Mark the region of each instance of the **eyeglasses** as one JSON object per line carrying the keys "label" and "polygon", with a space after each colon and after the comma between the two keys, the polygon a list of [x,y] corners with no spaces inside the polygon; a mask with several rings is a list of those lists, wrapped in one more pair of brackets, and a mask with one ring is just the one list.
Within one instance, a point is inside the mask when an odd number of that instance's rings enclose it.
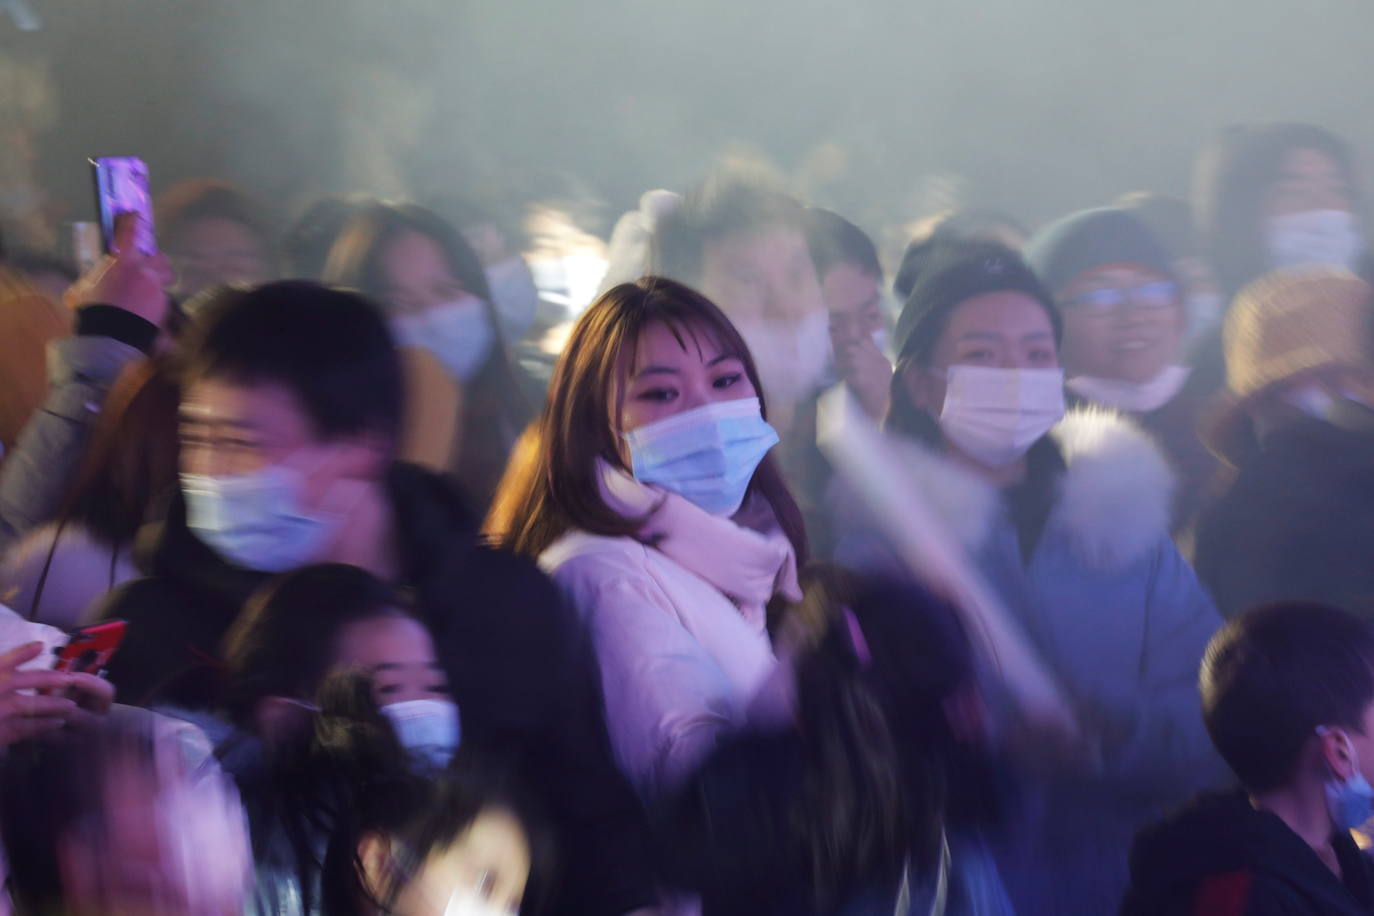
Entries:
{"label": "eyeglasses", "polygon": [[1166,280],[1158,280],[1126,288],[1107,287],[1088,290],[1065,299],[1062,303],[1064,307],[1082,311],[1089,314],[1102,316],[1109,315],[1121,310],[1128,305],[1143,309],[1160,309],[1178,305],[1178,291],[1176,283]]}

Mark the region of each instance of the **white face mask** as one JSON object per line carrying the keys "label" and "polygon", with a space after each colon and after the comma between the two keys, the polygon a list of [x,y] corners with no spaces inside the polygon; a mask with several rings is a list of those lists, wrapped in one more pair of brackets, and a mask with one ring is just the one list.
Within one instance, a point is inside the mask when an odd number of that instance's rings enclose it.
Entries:
{"label": "white face mask", "polygon": [[1017,460],[1065,414],[1063,371],[1059,369],[1011,369],[957,365],[949,368],[946,374],[946,396],[938,422],[943,434],[968,455],[987,467],[1001,468]]}
{"label": "white face mask", "polygon": [[800,321],[768,319],[744,319],[733,322],[749,348],[759,373],[765,396],[770,403],[795,404],[812,394],[821,386],[831,355],[828,312],[822,309],[813,311]]}
{"label": "white face mask", "polygon": [[430,770],[440,770],[447,766],[460,743],[461,731],[458,707],[451,699],[423,698],[385,705],[380,708],[381,713],[390,721],[399,741],[419,766]]}
{"label": "white face mask", "polygon": [[1158,409],[1170,401],[1181,391],[1190,375],[1190,370],[1180,366],[1169,366],[1152,379],[1142,383],[1119,379],[1078,376],[1068,381],[1068,389],[1091,403],[1114,408],[1131,413],[1148,413]]}
{"label": "white face mask", "polygon": [[1289,268],[1307,265],[1329,265],[1354,270],[1364,249],[1364,239],[1359,221],[1355,215],[1347,211],[1326,209],[1297,212],[1269,218],[1265,226],[1271,266],[1275,268]]}
{"label": "white face mask", "polygon": [[455,891],[449,900],[444,912],[444,916],[515,916],[514,912],[506,910],[497,906],[474,891],[464,888]]}
{"label": "white face mask", "polygon": [[467,382],[481,369],[496,342],[495,330],[491,322],[486,303],[472,295],[465,295],[454,301],[434,306],[416,314],[401,315],[392,319],[392,331],[398,345],[428,349],[456,380]]}
{"label": "white face mask", "polygon": [[538,303],[538,294],[531,272],[522,257],[513,256],[484,268],[493,304],[497,310],[503,336],[511,344],[522,340],[534,322]]}

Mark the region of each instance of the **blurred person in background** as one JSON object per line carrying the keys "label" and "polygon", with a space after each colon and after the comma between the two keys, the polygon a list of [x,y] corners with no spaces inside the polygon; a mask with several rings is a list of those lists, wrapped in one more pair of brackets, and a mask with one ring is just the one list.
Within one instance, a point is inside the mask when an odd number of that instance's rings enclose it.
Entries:
{"label": "blurred person in background", "polygon": [[568,594],[590,631],[605,693],[606,722],[620,766],[645,800],[653,802],[678,785],[724,733],[744,722],[751,703],[773,676],[777,665],[768,629],[769,608],[800,599],[796,572],[807,551],[801,516],[769,452],[779,439],[767,420],[759,378],[746,345],[724,314],[700,294],[674,281],[650,276],[606,292],[580,317],[557,367],[546,406],[524,454],[504,480],[486,527],[497,544],[538,560]]}
{"label": "blurred person in background", "polygon": [[330,250],[352,217],[375,201],[363,195],[330,195],[314,201],[287,228],[281,245],[284,275],[288,278],[297,279],[319,280],[323,278]]}
{"label": "blurred person in background", "polygon": [[1199,678],[1202,708],[1211,739],[1239,781],[1239,788],[1202,795],[1164,821],[1143,828],[1131,854],[1132,884],[1120,911],[1125,916],[1190,916],[1204,913],[1255,916],[1354,916],[1374,912],[1374,869],[1353,835],[1374,813],[1369,781],[1374,775],[1374,632],[1367,621],[1333,606],[1304,602],[1281,602],[1250,609],[1230,622],[1209,644]]}
{"label": "blurred person in background", "polygon": [[194,179],[172,186],[157,197],[155,222],[162,248],[170,256],[176,275],[174,293],[178,299],[185,300],[210,287],[229,284],[254,285],[273,278],[277,273],[271,228],[258,203],[242,191],[227,183],[211,179]]}
{"label": "blurred person in background", "polygon": [[816,445],[815,400],[824,383],[831,356],[828,313],[808,243],[806,208],[765,179],[741,170],[717,171],[656,222],[650,253],[650,271],[696,288],[722,310],[747,344],[770,408],[770,422],[782,438],[777,458],[811,528],[825,529],[822,497],[831,471]]}
{"label": "blurred person in background", "polygon": [[883,275],[876,248],[871,240],[859,227],[830,211],[813,208],[808,211],[808,238],[830,320],[829,324],[835,372],[871,417],[879,420],[886,414],[891,375],[889,356],[889,329],[883,309]]}
{"label": "blurred person in background", "polygon": [[162,700],[196,708],[212,707],[223,691],[222,640],[252,594],[273,576],[323,561],[358,565],[391,584],[412,590],[416,615],[429,627],[453,697],[463,710],[463,733],[477,745],[498,748],[514,760],[547,805],[571,864],[557,899],[567,912],[622,914],[652,901],[640,811],[610,757],[595,675],[581,630],[552,584],[528,560],[479,546],[475,520],[449,479],[395,459],[404,408],[404,374],[382,310],[361,296],[303,281],[282,281],[247,291],[225,289],[209,304],[182,348],[180,486],[140,536],[136,562],[147,576],[118,588],[101,609],[103,615],[128,620],[128,634],[110,665],[110,678],[126,701]]}
{"label": "blurred person in background", "polygon": [[1374,288],[1346,272],[1331,270],[1268,274],[1243,289],[1228,314],[1225,332],[1228,393],[1203,430],[1208,442],[1231,468],[1229,485],[1204,510],[1197,526],[1196,567],[1224,614],[1231,615],[1260,602],[1293,599],[1320,601],[1353,608],[1366,607],[1374,597],[1374,571],[1367,559],[1374,540],[1374,316]]}
{"label": "blurred person in background", "polygon": [[[1075,411],[1066,416],[1059,350],[1063,321],[1050,294],[1013,251],[991,242],[943,246],[923,271],[896,327],[897,363],[886,430],[903,439],[901,455],[931,506],[967,550],[978,572],[1027,635],[1074,705],[1082,739],[1061,749],[1048,774],[1025,761],[1026,798],[997,842],[1003,876],[1018,911],[1099,914],[1116,906],[1126,881],[1126,850],[1136,824],[1211,781],[1215,765],[1197,709],[1195,672],[1202,650],[1218,623],[1212,604],[1168,534],[1171,475],[1157,445],[1130,422],[1112,413]],[[836,558],[860,569],[902,573],[888,546],[858,523],[842,537]]]}
{"label": "blurred person in background", "polygon": [[20,250],[4,257],[3,262],[56,305],[61,306],[65,300],[66,292],[78,277],[77,271],[71,262],[55,255],[29,250]]}
{"label": "blurred person in background", "polygon": [[87,624],[97,602],[112,588],[139,575],[133,561],[134,538],[147,517],[177,484],[177,388],[164,361],[145,360],[131,363],[114,382],[70,488],[54,521],[35,528],[5,552],[0,562],[0,597],[30,618],[68,629]]}
{"label": "blurred person in background", "polygon": [[29,277],[14,260],[16,254],[8,249],[5,239],[0,238],[0,447],[7,451],[13,448],[23,427],[43,403],[48,393],[47,349],[50,342],[62,339],[70,334],[72,317],[60,299],[54,300]]}
{"label": "blurred person in background", "polygon": [[117,255],[107,255],[79,279],[68,292],[66,305],[74,317],[70,335],[55,339],[47,352],[50,388],[40,408],[28,419],[15,445],[0,466],[0,551],[33,528],[56,517],[84,458],[91,433],[99,419],[111,384],[126,367],[153,352],[171,314],[165,289],[172,279],[165,256],[145,256],[131,243],[136,226],[133,216],[121,220],[117,228]]}
{"label": "blurred person in background", "polygon": [[[1261,123],[1230,126],[1217,135],[1197,160],[1193,192],[1194,220],[1227,307],[1246,285],[1274,269],[1332,266],[1354,271],[1368,247],[1361,190],[1350,150],[1343,140],[1319,126],[1297,123]],[[1209,394],[1226,386],[1222,333],[1219,328],[1198,343],[1191,361],[1196,368],[1192,385]]]}
{"label": "blurred person in background", "polygon": [[1160,444],[1176,476],[1171,531],[1187,531],[1199,511],[1205,490],[1217,471],[1216,460],[1202,443],[1197,427],[1206,399],[1184,390],[1190,371],[1183,363],[1188,318],[1182,285],[1172,270],[1171,256],[1144,224],[1122,209],[1102,208],[1074,213],[1041,229],[1029,241],[1024,252],[1027,262],[1054,297],[1064,326],[1059,356],[1067,378],[1066,387],[1077,404],[1102,406],[1131,416]]}
{"label": "blurred person in background", "polygon": [[9,862],[9,889],[18,913],[106,914],[127,913],[193,916],[230,916],[242,913],[251,874],[244,815],[232,783],[214,768],[193,772],[179,755],[175,740],[143,718],[132,723],[112,720],[34,738],[6,754],[0,764],[0,833]]}
{"label": "blurred person in background", "polygon": [[522,254],[526,244],[517,218],[505,218],[492,206],[483,206],[475,201],[441,197],[433,202],[433,209],[447,217],[478,256],[486,278],[492,304],[496,310],[503,339],[513,348],[522,344],[535,326],[539,308],[539,294],[529,267]]}
{"label": "blurred person in background", "polygon": [[376,203],[356,212],[339,235],[326,264],[326,282],[359,290],[387,307],[392,332],[405,355],[410,413],[404,424],[400,456],[435,470],[453,472],[468,497],[475,516],[484,514],[518,436],[532,415],[530,383],[509,356],[479,257],[454,228],[433,212],[417,206]]}
{"label": "blurred person in background", "polygon": [[835,568],[813,570],[806,578],[806,599],[798,611],[810,634],[794,660],[796,708],[791,719],[727,736],[664,808],[660,822],[671,879],[702,893],[704,914],[799,916],[804,914],[994,916],[1013,912],[983,835],[998,825],[1001,795],[970,641],[957,609],[915,586],[857,579]]}
{"label": "blurred person in background", "polygon": [[1214,272],[1202,249],[1201,241],[1194,226],[1192,207],[1186,199],[1153,192],[1139,191],[1123,195],[1110,206],[1122,209],[1144,224],[1163,246],[1170,259],[1171,272],[1181,285],[1187,317],[1188,342],[1192,343],[1218,327],[1228,302],[1224,301]]}

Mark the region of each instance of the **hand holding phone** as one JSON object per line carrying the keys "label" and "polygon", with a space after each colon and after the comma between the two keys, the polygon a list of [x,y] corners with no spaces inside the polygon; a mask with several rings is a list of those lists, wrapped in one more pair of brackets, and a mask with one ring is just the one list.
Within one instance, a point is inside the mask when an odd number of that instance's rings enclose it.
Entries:
{"label": "hand holding phone", "polygon": [[99,222],[106,253],[116,254],[127,249],[127,245],[121,246],[115,232],[117,219],[126,214],[136,214],[139,218],[132,243],[145,256],[155,256],[157,252],[148,168],[145,162],[137,157],[102,157],[91,160],[95,184]]}
{"label": "hand holding phone", "polygon": [[112,305],[136,315],[159,327],[163,327],[170,309],[166,292],[174,277],[164,254],[144,255],[134,243],[140,218],[137,214],[124,214],[115,220],[115,247],[119,249],[119,254],[107,254],[73,284],[66,296],[66,305],[74,310],[89,305]]}
{"label": "hand holding phone", "polygon": [[57,651],[57,660],[53,670],[61,672],[99,675],[104,669],[123,639],[127,628],[127,623],[122,620],[113,620],[80,629],[74,632],[67,644]]}

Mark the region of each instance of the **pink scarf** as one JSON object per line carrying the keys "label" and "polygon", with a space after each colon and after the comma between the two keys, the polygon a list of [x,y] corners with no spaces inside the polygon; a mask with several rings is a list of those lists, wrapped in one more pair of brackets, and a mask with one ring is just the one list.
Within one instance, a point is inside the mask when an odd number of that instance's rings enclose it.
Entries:
{"label": "pink scarf", "polygon": [[745,620],[762,632],[766,621],[765,606],[775,593],[795,602],[801,599],[794,549],[778,526],[772,512],[760,498],[750,499],[734,518],[760,518],[759,530],[708,513],[674,492],[635,481],[630,475],[602,460],[600,467],[600,495],[607,506],[623,517],[644,519],[635,536],[715,587],[734,603]]}

